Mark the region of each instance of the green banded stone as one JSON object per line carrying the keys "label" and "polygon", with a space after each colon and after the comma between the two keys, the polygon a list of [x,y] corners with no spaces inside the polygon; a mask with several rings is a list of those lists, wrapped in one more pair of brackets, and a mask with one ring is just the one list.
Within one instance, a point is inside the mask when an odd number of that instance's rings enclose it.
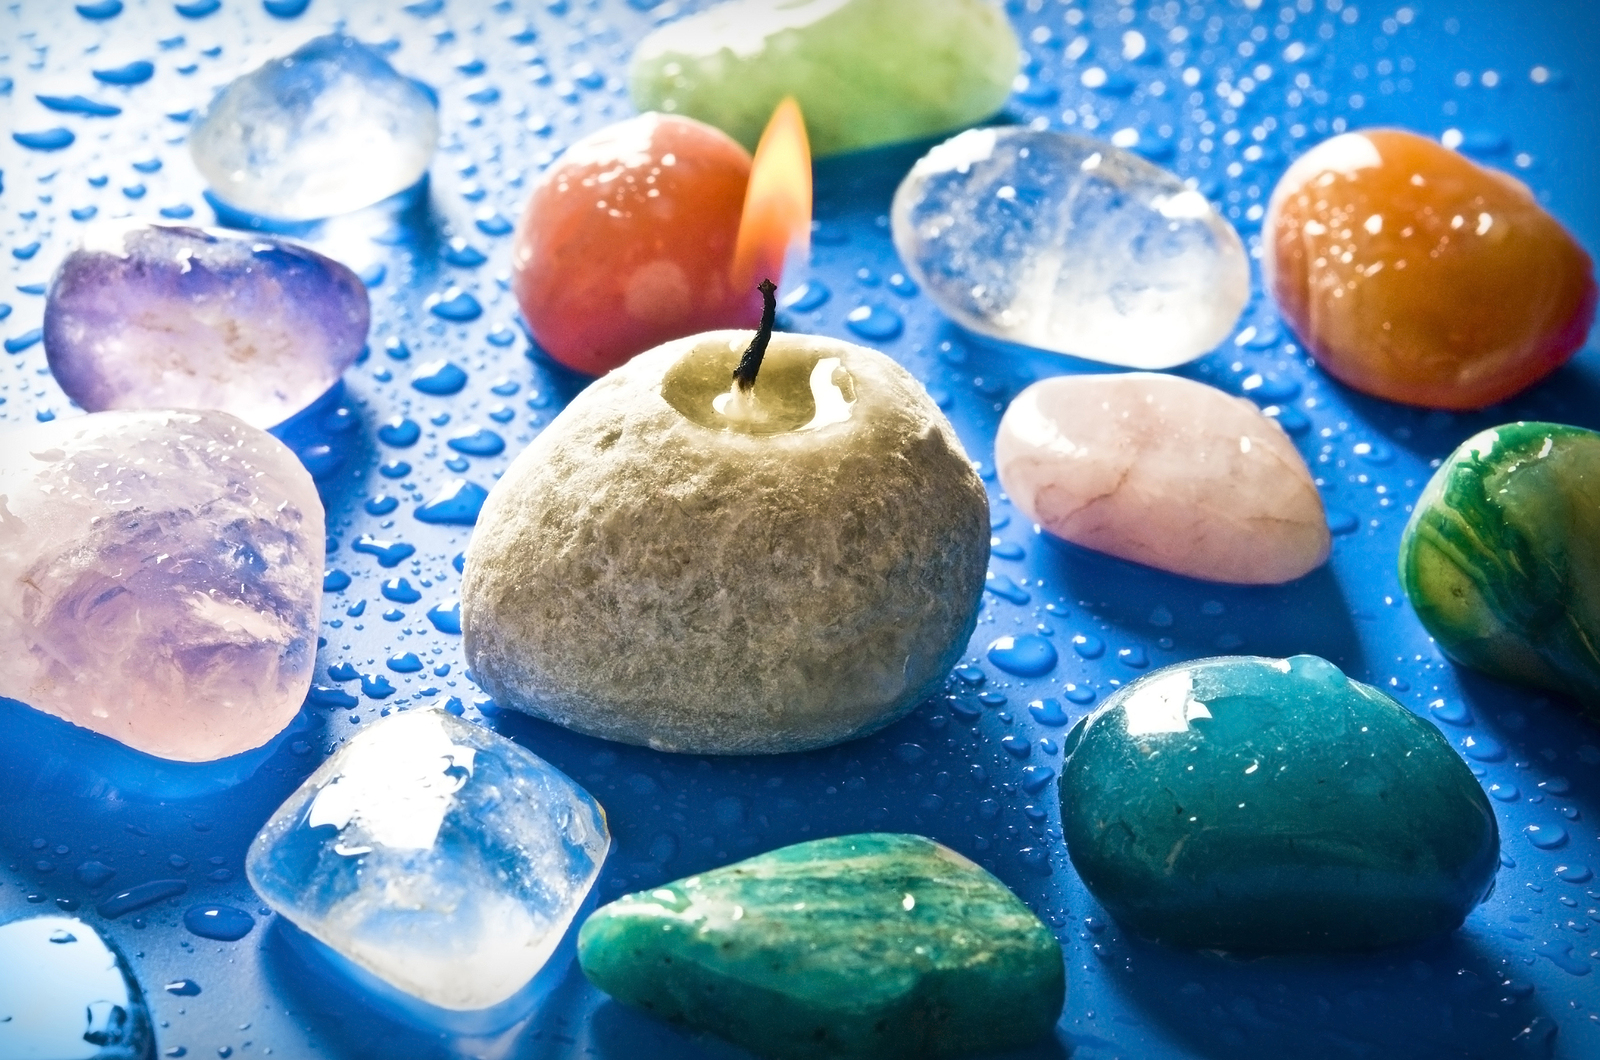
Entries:
{"label": "green banded stone", "polygon": [[913,835],[865,834],[806,842],[620,899],[597,910],[579,932],[579,958],[585,974],[604,992],[674,1022],[715,1033],[764,1056],[787,1058],[922,1058],[970,1055],[1020,1048],[1049,1033],[1060,1015],[1065,990],[1062,951],[1049,930],[996,877],[939,843]]}
{"label": "green banded stone", "polygon": [[1554,423],[1518,422],[1483,431],[1465,442],[1442,464],[1421,495],[1401,540],[1400,580],[1419,618],[1449,658],[1490,675],[1575,696],[1594,717],[1600,718],[1600,433]]}
{"label": "green banded stone", "polygon": [[1498,863],[1499,830],[1487,799],[1466,765],[1435,727],[1372,687],[1351,680],[1327,660],[1305,655],[1283,660],[1249,657],[1214,658],[1163,668],[1124,687],[1069,733],[1060,784],[1063,832],[1072,862],[1092,894],[1127,930],[1157,941],[1209,949],[1266,952],[1363,949],[1414,941],[1451,931],[1491,892]]}
{"label": "green banded stone", "polygon": [[1020,44],[1003,11],[986,0],[792,0],[732,0],[658,29],[638,44],[630,70],[630,91],[637,109],[669,112],[705,121],[752,149],[780,100],[795,95],[804,115],[814,155],[826,155],[937,135],[989,117],[1004,105],[1020,65]]}

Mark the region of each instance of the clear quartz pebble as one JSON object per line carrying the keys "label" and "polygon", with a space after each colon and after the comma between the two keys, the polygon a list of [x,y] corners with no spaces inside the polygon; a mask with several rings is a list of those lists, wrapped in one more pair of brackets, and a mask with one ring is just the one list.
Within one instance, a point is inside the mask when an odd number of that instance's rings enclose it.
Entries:
{"label": "clear quartz pebble", "polygon": [[275,438],[223,412],[108,411],[0,432],[0,693],[152,755],[179,761],[211,761],[261,746],[288,725],[304,701],[314,668],[324,559],[325,515],[311,476],[291,451]]}
{"label": "clear quartz pebble", "polygon": [[1228,335],[1249,297],[1249,262],[1239,236],[1200,193],[1173,174],[1130,153],[1081,136],[1013,127],[971,129],[937,146],[919,160],[897,190],[892,207],[892,238],[909,272],[946,314],[967,328],[1003,340],[1123,366],[1157,370],[1185,363],[1211,350]]}
{"label": "clear quartz pebble", "polygon": [[364,208],[412,186],[426,173],[437,144],[439,130],[437,102],[423,86],[396,72],[380,52],[349,37],[335,34],[312,39],[288,56],[272,59],[223,88],[189,139],[195,163],[218,197],[234,208],[260,216],[290,220],[313,220]]}
{"label": "clear quartz pebble", "polygon": [[439,710],[419,710],[383,718],[359,733],[303,783],[256,835],[245,862],[250,883],[268,905],[347,960],[429,1005],[456,1011],[487,1009],[515,996],[548,961],[587,898],[611,843],[604,812],[588,793],[546,762],[504,737]]}
{"label": "clear quartz pebble", "polygon": [[123,221],[102,223],[87,230],[83,244],[66,256],[52,280],[45,308],[44,341],[51,370],[67,395],[90,412],[116,408],[211,408],[224,410],[258,427],[271,427],[291,417],[329,389],[360,353],[368,331],[370,309],[365,287],[351,269],[306,247],[267,236]]}

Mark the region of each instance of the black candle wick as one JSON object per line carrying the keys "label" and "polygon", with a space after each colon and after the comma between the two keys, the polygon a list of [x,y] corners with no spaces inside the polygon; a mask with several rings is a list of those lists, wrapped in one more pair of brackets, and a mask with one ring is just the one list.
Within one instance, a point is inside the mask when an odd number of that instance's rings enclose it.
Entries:
{"label": "black candle wick", "polygon": [[760,326],[733,373],[733,379],[741,391],[748,392],[752,389],[770,341],[775,321],[776,304],[775,297],[776,285],[769,279],[763,279],[758,286],[763,298],[764,306]]}

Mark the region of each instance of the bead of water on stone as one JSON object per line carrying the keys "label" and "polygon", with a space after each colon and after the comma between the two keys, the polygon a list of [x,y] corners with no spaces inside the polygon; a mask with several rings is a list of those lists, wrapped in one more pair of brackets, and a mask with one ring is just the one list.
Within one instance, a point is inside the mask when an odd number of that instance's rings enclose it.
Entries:
{"label": "bead of water on stone", "polygon": [[947,315],[969,329],[1009,341],[1129,367],[1164,368],[1190,361],[1226,339],[1249,297],[1249,263],[1239,236],[1205,199],[1172,173],[1103,142],[1059,132],[1009,127],[968,130],[930,151],[913,168],[896,192],[891,214],[894,242],[911,275]]}
{"label": "bead of water on stone", "polygon": [[363,208],[413,186],[425,175],[438,139],[437,104],[421,86],[396,72],[380,52],[347,36],[329,35],[312,39],[288,56],[273,59],[225,87],[189,136],[195,163],[220,198],[234,208],[261,216],[310,221]]}

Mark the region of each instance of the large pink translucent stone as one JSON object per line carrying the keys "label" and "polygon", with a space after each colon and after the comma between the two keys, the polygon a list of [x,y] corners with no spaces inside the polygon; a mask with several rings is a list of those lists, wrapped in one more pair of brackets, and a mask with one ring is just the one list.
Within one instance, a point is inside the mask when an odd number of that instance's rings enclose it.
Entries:
{"label": "large pink translucent stone", "polygon": [[1331,544],[1321,500],[1305,463],[1284,431],[1250,402],[1185,378],[1148,373],[1054,377],[1034,384],[1019,394],[1002,419],[995,447],[997,472],[1013,502],[1045,530],[1075,544],[1161,569],[1206,580],[1244,584],[1277,584],[1302,576],[1324,563]]}
{"label": "large pink translucent stone", "polygon": [[214,760],[260,746],[285,727],[304,701],[315,661],[324,551],[324,511],[311,477],[289,449],[269,435],[225,413],[213,411],[108,411],[0,433],[0,693],[153,755],[183,761]]}

